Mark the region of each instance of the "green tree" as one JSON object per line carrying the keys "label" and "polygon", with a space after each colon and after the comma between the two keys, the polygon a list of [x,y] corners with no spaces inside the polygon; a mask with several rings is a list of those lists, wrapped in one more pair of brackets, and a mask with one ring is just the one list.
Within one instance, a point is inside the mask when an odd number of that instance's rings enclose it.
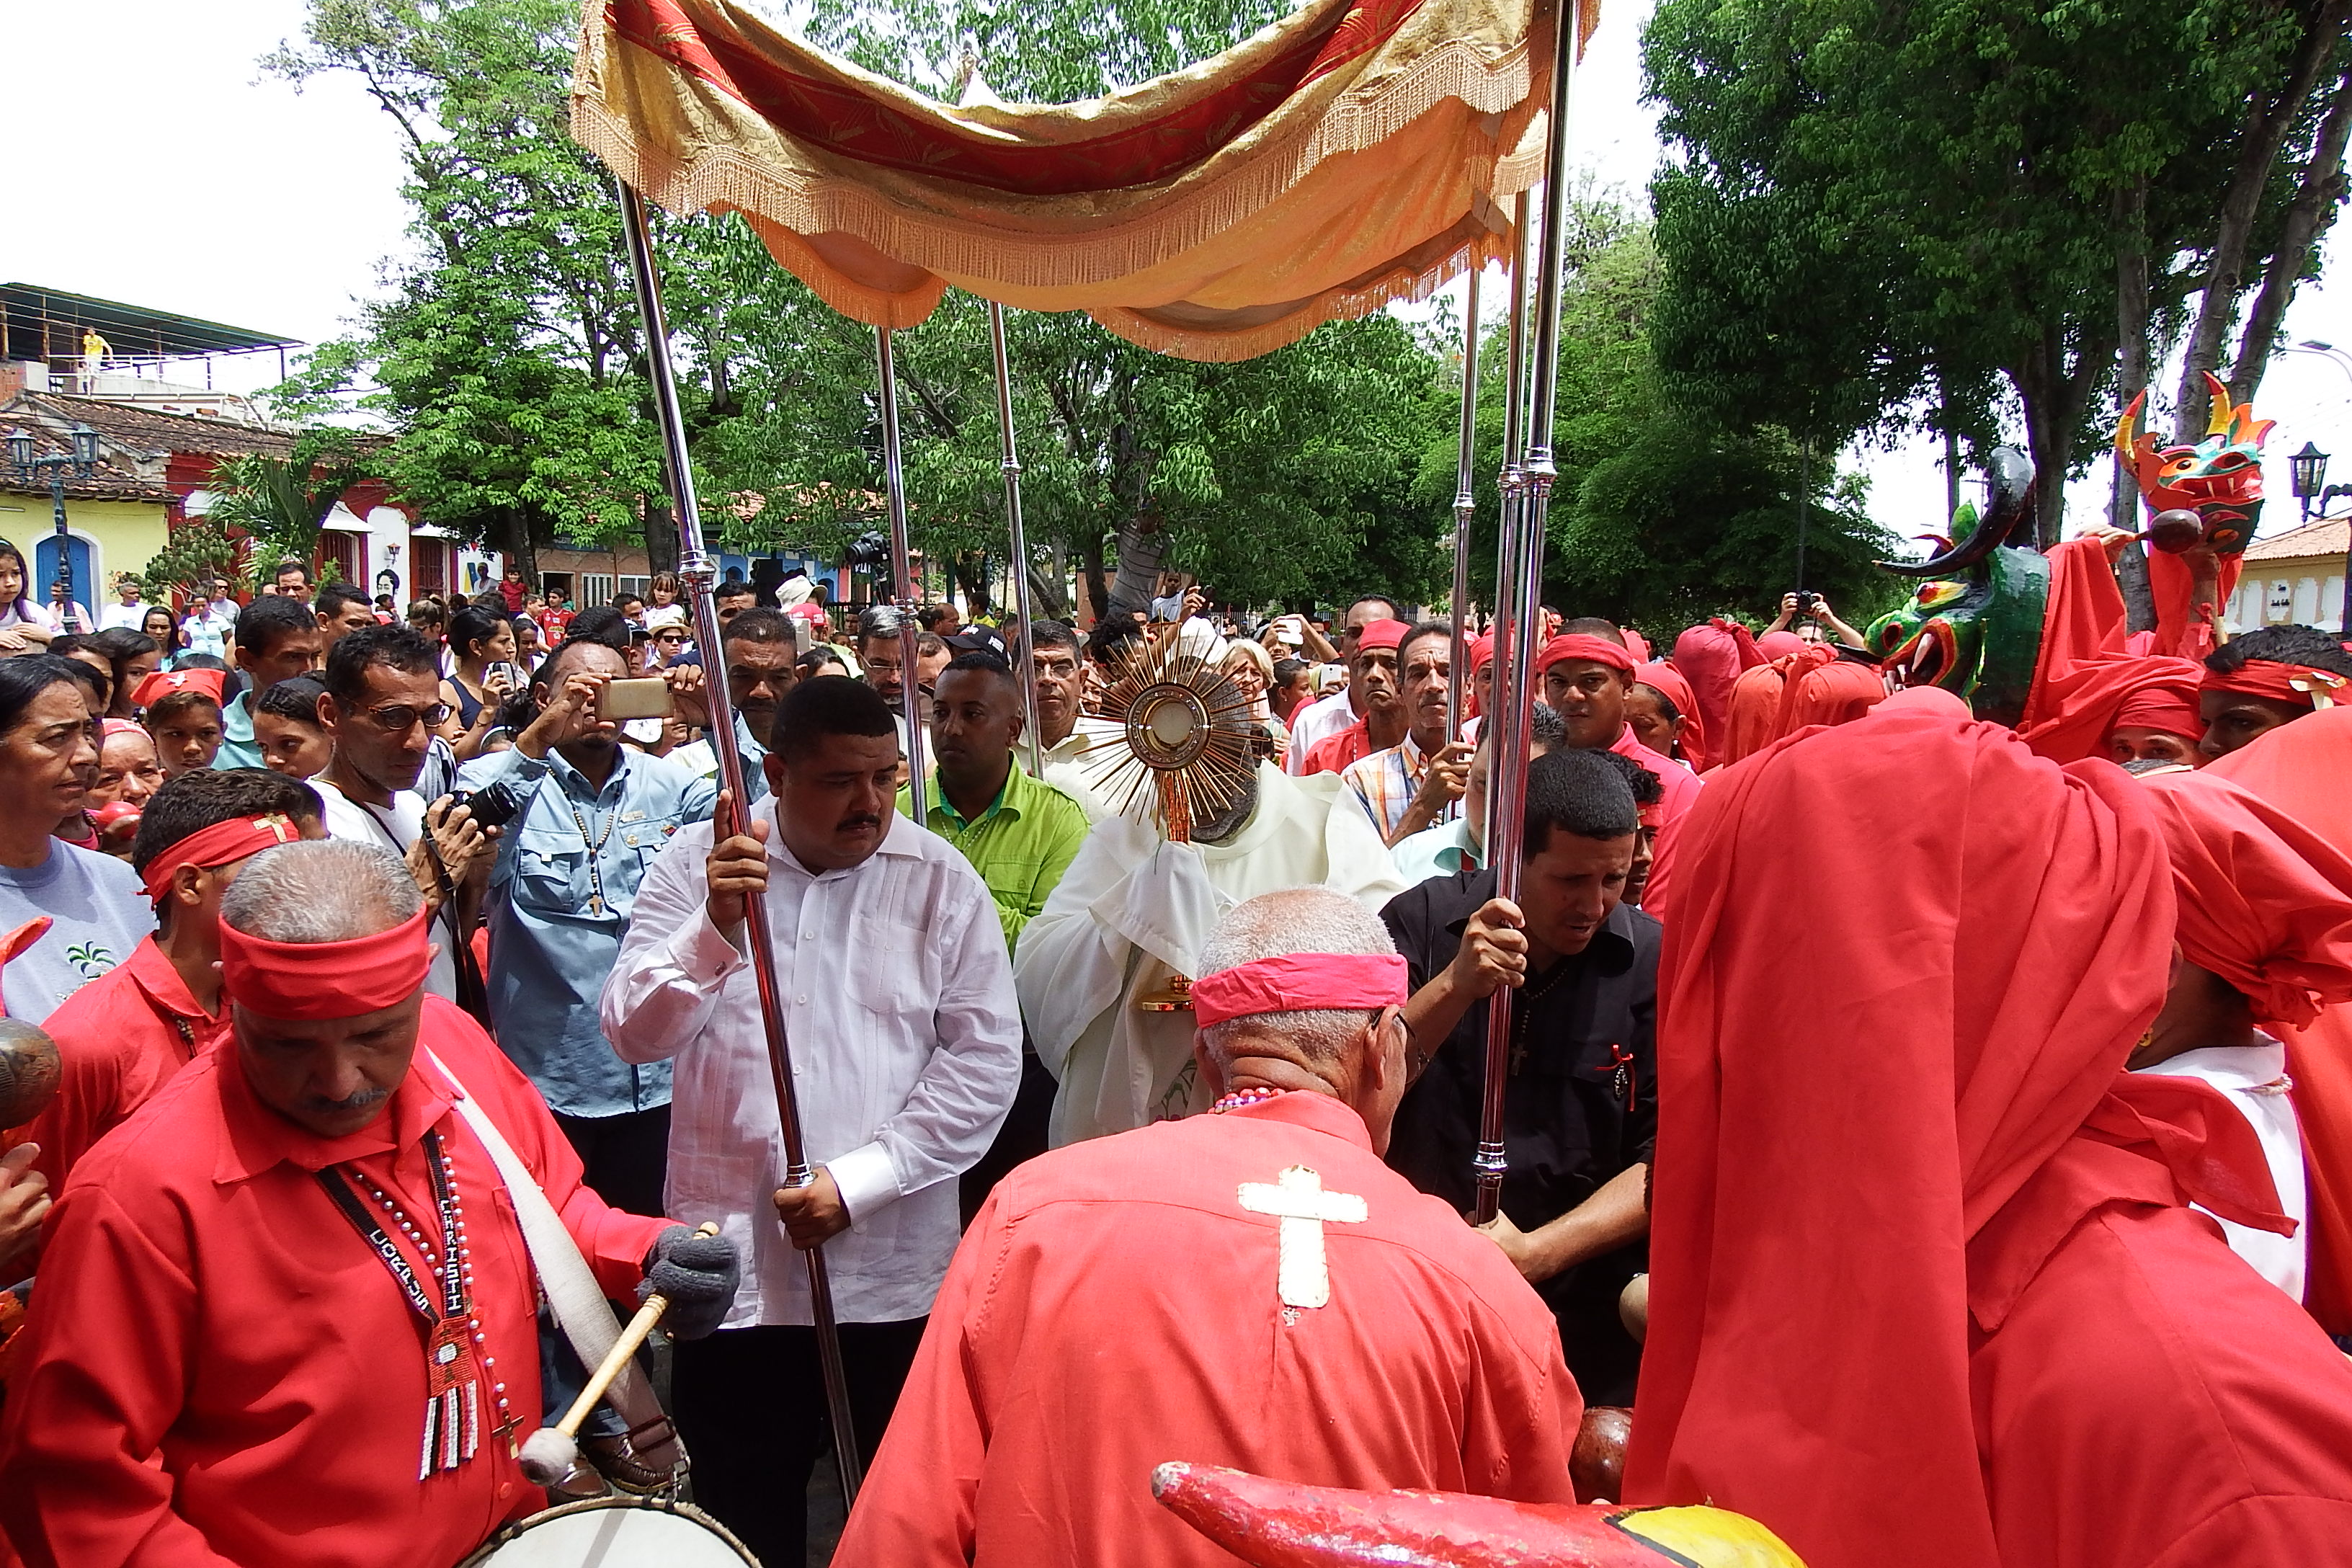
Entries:
{"label": "green tree", "polygon": [[[1758,615],[1800,584],[1822,592],[1856,626],[1899,597],[1903,587],[1871,563],[1894,542],[1864,515],[1859,480],[1839,479],[1826,456],[1808,460],[1795,437],[1775,426],[1736,431],[1707,410],[1676,405],[1654,366],[1652,335],[1661,303],[1663,271],[1652,226],[1623,206],[1584,192],[1570,208],[1556,430],[1559,478],[1552,496],[1545,564],[1546,600],[1570,613],[1601,615],[1664,635],[1712,614]],[[1477,602],[1492,599],[1505,395],[1506,330],[1494,325],[1482,346],[1472,585]],[[1427,507],[1449,504],[1456,485],[1458,379],[1434,395],[1424,445],[1414,492]]]}
{"label": "green tree", "polygon": [[394,427],[384,475],[433,521],[525,560],[559,536],[599,542],[636,530],[642,500],[659,489],[657,460],[636,368],[642,353],[612,194],[599,169],[568,137],[563,86],[569,76],[577,9],[558,0],[311,0],[302,44],[282,47],[262,64],[298,85],[327,71],[355,74],[399,131],[419,259],[392,268],[393,297],[362,310],[362,335],[315,353],[282,400],[311,412],[363,385],[358,404]]}
{"label": "green tree", "polygon": [[373,456],[351,431],[327,426],[301,432],[286,458],[247,453],[223,459],[207,485],[215,498],[206,517],[210,529],[198,529],[169,557],[167,570],[214,570],[200,563],[219,552],[214,534],[237,529],[250,541],[249,561],[272,563],[288,558],[313,562],[323,521],[347,489],[377,474]]}
{"label": "green tree", "polygon": [[1922,421],[1988,447],[2012,405],[2042,474],[2041,531],[2055,538],[2065,476],[2095,456],[2126,341],[2144,381],[2147,342],[2179,328],[2190,293],[2213,261],[2212,210],[2247,126],[2246,104],[2286,74],[2311,16],[2337,0],[2200,0],[2157,10],[2113,0],[1933,0],[1893,8],[1856,0],[1663,0],[1644,37],[1647,81],[1673,149],[1653,186],[1668,285],[1659,310],[1658,358],[1677,395],[1739,426],[1780,426],[1826,449],[1864,429]]}

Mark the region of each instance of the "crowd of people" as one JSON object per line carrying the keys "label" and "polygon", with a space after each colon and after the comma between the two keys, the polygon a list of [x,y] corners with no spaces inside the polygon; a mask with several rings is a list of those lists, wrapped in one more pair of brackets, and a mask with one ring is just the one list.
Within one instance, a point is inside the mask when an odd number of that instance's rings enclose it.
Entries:
{"label": "crowd of people", "polygon": [[[250,601],[115,606],[83,631],[24,598],[24,558],[0,547],[0,999],[56,1042],[58,1091],[0,1141],[0,1535],[28,1563],[451,1564],[552,1497],[661,1489],[677,1458],[669,1428],[608,1406],[583,1427],[583,1463],[551,1494],[521,1468],[520,1442],[567,1407],[584,1377],[547,1248],[625,1310],[647,1289],[670,1300],[667,1403],[697,1503],[771,1568],[804,1562],[809,1479],[832,1439],[805,1249],[823,1247],[865,1483],[834,1561],[853,1565],[1225,1562],[1150,1499],[1152,1467],[1181,1458],[1326,1484],[1569,1502],[1581,1414],[1633,1408],[1622,1498],[1740,1510],[1813,1566],[2325,1561],[2352,1525],[2352,716],[2345,642],[2308,626],[2251,631],[2197,660],[2130,650],[2116,626],[2048,641],[2022,722],[1989,724],[1940,688],[1904,688],[1818,595],[1789,595],[1761,628],[1720,616],[1657,643],[1608,619],[1547,612],[1519,695],[1496,690],[1493,637],[1370,592],[1333,616],[1220,617],[1185,583],[1088,627],[830,605],[803,580],[718,587],[719,647],[700,647],[676,581],[578,611],[510,574],[477,600],[391,605],[287,563]],[[1245,705],[1255,768],[1180,831],[1112,788],[1128,727],[1106,694],[1155,659]],[[1529,702],[1516,898],[1487,858],[1497,700]],[[764,1005],[779,1010],[814,1179],[788,1185]],[[2052,552],[2080,625],[2108,616],[2105,535]],[[1483,1120],[1499,1102],[1506,1162],[1497,1217],[1472,1226]],[[721,681],[751,798],[730,797],[709,728]]]}

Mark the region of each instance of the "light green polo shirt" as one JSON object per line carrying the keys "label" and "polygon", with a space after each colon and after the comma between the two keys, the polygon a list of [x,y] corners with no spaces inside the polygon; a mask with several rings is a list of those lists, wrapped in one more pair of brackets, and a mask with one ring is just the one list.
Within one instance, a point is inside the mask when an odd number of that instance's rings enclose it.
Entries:
{"label": "light green polo shirt", "polygon": [[[926,826],[951,843],[984,879],[997,907],[1009,952],[1023,928],[1042,908],[1082,846],[1089,827],[1085,812],[1076,800],[1053,785],[1030,777],[1016,763],[994,803],[972,819],[964,819],[943,799],[935,777],[926,781]],[[897,805],[901,812],[910,812],[909,793],[902,789]]]}

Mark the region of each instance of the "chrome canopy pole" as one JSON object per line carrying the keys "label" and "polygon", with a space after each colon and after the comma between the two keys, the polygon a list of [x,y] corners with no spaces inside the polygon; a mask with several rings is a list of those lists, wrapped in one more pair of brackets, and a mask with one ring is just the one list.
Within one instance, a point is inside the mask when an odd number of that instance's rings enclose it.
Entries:
{"label": "chrome canopy pole", "polygon": [[899,612],[902,703],[909,774],[910,814],[919,824],[925,820],[926,776],[924,734],[921,723],[921,701],[917,666],[920,631],[916,616],[921,604],[920,591],[913,574],[908,526],[892,335],[890,328],[876,328],[883,432],[886,491],[889,521],[894,602]]}
{"label": "chrome canopy pole", "polygon": [[[718,574],[716,559],[706,550],[675,381],[647,217],[642,200],[625,183],[617,181],[628,258],[646,341],[646,362],[663,445],[666,476],[679,534],[679,571],[708,676],[715,666],[718,679],[706,680],[713,746],[731,808],[730,832],[745,831],[751,817],[746,773],[730,692],[713,592]],[[759,1002],[778,1112],[785,1166],[781,1185],[803,1188],[814,1182],[797,1104],[789,1045],[764,902],[746,899],[746,942]],[[809,1275],[812,1310],[845,1495],[854,1500],[862,1475],[824,1253],[819,1247],[801,1251]],[[767,1194],[753,1194],[754,1208],[768,1202]]]}
{"label": "chrome canopy pole", "polygon": [[1474,475],[1478,381],[1477,363],[1480,284],[1483,268],[1475,254],[1466,282],[1462,364],[1464,383],[1461,402],[1456,495],[1453,503],[1455,521],[1451,608],[1451,648],[1448,680],[1446,740],[1450,742],[1459,740],[1464,718],[1464,700],[1468,673],[1466,626],[1472,523],[1475,510]]}
{"label": "chrome canopy pole", "polygon": [[1031,777],[1041,775],[1043,752],[1034,659],[1030,648],[1029,560],[1023,515],[1004,313],[1002,304],[991,300],[988,307],[1001,437],[1000,447],[1012,562],[1013,610],[1019,624],[1019,638],[1010,640],[1022,692]]}
{"label": "chrome canopy pole", "polygon": [[[1541,623],[1542,568],[1549,493],[1557,476],[1553,438],[1567,194],[1568,112],[1578,29],[1572,0],[1558,6],[1538,258],[1534,275],[1533,348],[1528,363],[1528,433],[1517,516],[1505,523],[1520,536],[1512,566],[1517,574],[1510,598],[1498,598],[1497,611],[1516,623],[1512,666],[1496,665],[1495,746],[1488,766],[1494,788],[1486,835],[1487,861],[1496,870],[1496,898],[1517,902],[1523,850],[1528,737]],[[1479,1145],[1474,1162],[1476,1187],[1475,1221],[1487,1224],[1499,1213],[1500,1190],[1507,1169],[1504,1111],[1513,1022],[1512,988],[1504,985],[1490,999]],[[1523,309],[1523,294],[1515,293],[1515,313]]]}

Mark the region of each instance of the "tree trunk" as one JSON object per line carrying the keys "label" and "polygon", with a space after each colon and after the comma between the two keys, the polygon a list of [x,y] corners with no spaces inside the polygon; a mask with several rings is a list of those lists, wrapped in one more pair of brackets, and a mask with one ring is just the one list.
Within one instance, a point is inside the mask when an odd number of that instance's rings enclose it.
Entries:
{"label": "tree trunk", "polygon": [[1110,585],[1108,605],[1112,608],[1147,613],[1170,541],[1156,514],[1144,513],[1130,517],[1122,526],[1118,536],[1118,558],[1116,574]]}
{"label": "tree trunk", "polygon": [[647,495],[643,498],[642,511],[644,521],[643,533],[650,574],[676,574],[680,556],[680,542],[673,512],[666,496]]}
{"label": "tree trunk", "polygon": [[971,618],[977,619],[988,614],[993,602],[985,553],[979,552],[961,552],[952,558],[951,570],[955,584],[963,592]]}
{"label": "tree trunk", "polygon": [[1035,563],[1029,567],[1028,585],[1030,611],[1033,618],[1067,622],[1070,618],[1066,593],[1063,585],[1055,580],[1055,574],[1048,564]]}
{"label": "tree trunk", "polygon": [[2235,168],[2223,195],[2202,297],[2185,355],[2173,426],[2177,439],[2192,439],[2207,426],[2210,397],[2201,375],[2220,368],[2222,346],[2244,289],[2243,271],[2263,195],[2288,133],[2337,44],[2352,0],[2326,0],[2315,9],[2279,93],[2251,107]]}
{"label": "tree trunk", "polygon": [[1087,602],[1087,608],[1092,619],[1099,619],[1108,605],[1104,544],[1101,534],[1090,531],[1082,552],[1082,577]]}
{"label": "tree trunk", "polygon": [[2111,336],[2094,336],[2086,324],[2073,371],[2066,369],[2064,345],[2054,336],[2046,338],[2026,363],[2005,369],[2023,405],[2031,455],[2036,468],[2036,537],[2040,547],[2047,551],[2061,537],[2064,510],[2064,485],[2079,426],[2086,409],[2092,389],[2102,380],[2117,347]]}
{"label": "tree trunk", "polygon": [[2252,398],[2273,356],[2284,315],[2316,242],[2333,219],[2346,189],[2345,154],[2352,132],[2352,68],[2347,68],[2337,83],[2308,162],[2283,221],[2280,240],[2268,266],[2238,348],[2229,382],[2233,401],[2242,402]]}
{"label": "tree trunk", "polygon": [[[2117,279],[2118,405],[2126,405],[2147,389],[2150,377],[2150,282],[2145,228],[2147,180],[2144,175],[2116,197]],[[2127,629],[2139,632],[2156,629],[2156,613],[2145,551],[2136,545],[2126,549],[2117,563],[2117,580],[2127,609]],[[2108,521],[2111,527],[2135,531],[2140,510],[2138,487],[2130,464],[2118,456],[2112,458],[2113,479]]]}

